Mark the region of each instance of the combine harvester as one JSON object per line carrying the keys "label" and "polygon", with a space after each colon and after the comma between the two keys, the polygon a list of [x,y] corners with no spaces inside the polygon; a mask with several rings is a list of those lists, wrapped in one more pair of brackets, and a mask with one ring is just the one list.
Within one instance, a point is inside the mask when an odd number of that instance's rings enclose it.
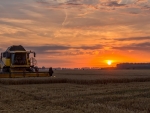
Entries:
{"label": "combine harvester", "polygon": [[[49,76],[48,70],[47,72],[42,72],[38,71],[38,68],[36,66],[37,62],[35,58],[36,57],[36,53],[32,51],[26,51],[24,47],[20,45],[15,45],[8,47],[8,49],[4,52],[1,53],[0,64],[0,78],[13,78],[20,77],[18,78],[25,77],[44,77]],[[32,56],[30,55],[33,54]]]}

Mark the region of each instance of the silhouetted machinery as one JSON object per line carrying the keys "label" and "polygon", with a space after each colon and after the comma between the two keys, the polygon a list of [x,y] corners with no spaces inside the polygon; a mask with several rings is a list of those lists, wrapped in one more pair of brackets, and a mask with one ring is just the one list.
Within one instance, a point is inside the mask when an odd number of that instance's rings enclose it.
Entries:
{"label": "silhouetted machinery", "polygon": [[[19,72],[28,72],[34,74],[33,72],[36,72],[33,70],[37,68],[35,67],[37,63],[36,58],[35,60],[36,54],[36,53],[32,51],[26,51],[24,47],[20,45],[15,45],[8,47],[6,51],[1,53],[0,66],[1,70],[1,74],[6,73]],[[31,54],[33,54],[32,56],[31,58]],[[1,75],[0,76],[1,78]]]}

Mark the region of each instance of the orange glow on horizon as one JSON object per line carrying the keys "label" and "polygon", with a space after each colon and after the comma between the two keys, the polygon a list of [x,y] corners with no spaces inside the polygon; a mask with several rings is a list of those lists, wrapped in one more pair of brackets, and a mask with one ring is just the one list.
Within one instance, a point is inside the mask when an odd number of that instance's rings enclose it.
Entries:
{"label": "orange glow on horizon", "polygon": [[[148,62],[147,60],[149,56],[143,52],[143,54],[139,55],[138,52],[133,52],[135,51],[130,52],[130,55],[128,51],[110,51],[112,50],[108,51],[101,52],[101,54],[97,54],[97,53],[93,55],[76,55],[75,57],[71,57],[66,55],[63,56],[62,54],[61,58],[57,57],[56,58],[56,59],[61,61],[61,59],[69,59],[69,62],[63,61],[62,63],[58,62],[53,63],[55,64],[50,63],[54,61],[52,60],[55,60],[55,57],[51,57],[53,56],[43,58],[43,55],[39,54],[37,59],[38,59],[40,65],[38,66],[43,67],[41,66],[50,67],[48,66],[57,67],[67,67],[74,68],[91,67],[98,67],[102,68],[109,67],[116,67],[117,64],[122,63],[129,63],[144,62]],[[145,59],[142,59],[143,56],[141,55],[144,55]],[[84,60],[83,58],[84,56]],[[40,61],[41,59],[41,63]],[[47,62],[48,60],[49,62]],[[50,58],[50,61],[49,60]]]}

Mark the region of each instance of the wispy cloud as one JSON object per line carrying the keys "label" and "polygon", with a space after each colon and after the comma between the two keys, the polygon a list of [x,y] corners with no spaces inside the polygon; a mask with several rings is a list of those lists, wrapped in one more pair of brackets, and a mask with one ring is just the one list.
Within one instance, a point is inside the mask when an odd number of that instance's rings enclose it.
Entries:
{"label": "wispy cloud", "polygon": [[103,6],[114,7],[119,7],[127,5],[124,3],[119,3],[116,1],[110,1],[106,2],[100,4]]}
{"label": "wispy cloud", "polygon": [[150,43],[149,42],[145,42],[143,43],[133,43],[128,45],[116,47],[113,47],[113,49],[124,50],[128,50],[141,51],[146,51],[150,49]]}
{"label": "wispy cloud", "polygon": [[118,39],[120,38],[116,39],[114,40],[121,41],[135,41],[139,40],[142,41],[146,40],[150,40],[150,36],[146,36],[148,37],[132,37],[126,38],[122,38]]}
{"label": "wispy cloud", "polygon": [[[106,57],[102,54],[100,55],[101,50],[105,53],[108,49],[110,54],[116,50],[130,50],[139,51],[139,50],[147,52],[149,55],[150,44],[149,46],[150,34],[149,36],[150,28],[150,16],[149,12],[150,6],[150,0],[32,0],[34,1],[28,0],[13,0],[13,2],[10,0],[2,0],[0,6],[0,27],[1,25],[0,38],[5,40],[0,40],[0,47],[3,51],[4,49],[11,45],[19,45],[21,44],[27,48],[27,50],[33,50],[50,60],[49,56],[53,56],[57,58],[61,62],[68,62],[62,58],[62,56],[69,59],[71,57],[73,61],[78,56],[81,61],[91,55],[93,57],[99,56]],[[40,62],[42,62],[43,58],[40,58]]]}
{"label": "wispy cloud", "polygon": [[46,52],[50,50],[63,50],[76,49],[76,50],[78,49],[81,50],[79,49],[86,50],[92,50],[101,49],[104,47],[101,45],[95,45],[91,46],[93,45],[89,46],[75,46],[67,45],[69,46],[65,45],[44,45],[42,46],[26,46],[27,49],[36,50],[34,51],[42,52]]}

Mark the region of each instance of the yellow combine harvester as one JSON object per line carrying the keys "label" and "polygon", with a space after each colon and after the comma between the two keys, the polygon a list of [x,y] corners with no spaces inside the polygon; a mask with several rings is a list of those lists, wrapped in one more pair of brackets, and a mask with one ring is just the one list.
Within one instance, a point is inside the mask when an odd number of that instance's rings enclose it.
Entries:
{"label": "yellow combine harvester", "polygon": [[[37,62],[36,61],[35,56],[36,58],[36,53],[32,51],[26,51],[24,47],[20,45],[14,45],[9,47],[8,48],[5,52],[3,52],[1,53],[0,64],[0,68],[1,70],[0,74],[0,78],[15,77],[27,77],[44,76],[48,76],[48,72],[39,72],[37,68],[35,66]],[[33,57],[31,57],[31,54],[33,54]]]}

